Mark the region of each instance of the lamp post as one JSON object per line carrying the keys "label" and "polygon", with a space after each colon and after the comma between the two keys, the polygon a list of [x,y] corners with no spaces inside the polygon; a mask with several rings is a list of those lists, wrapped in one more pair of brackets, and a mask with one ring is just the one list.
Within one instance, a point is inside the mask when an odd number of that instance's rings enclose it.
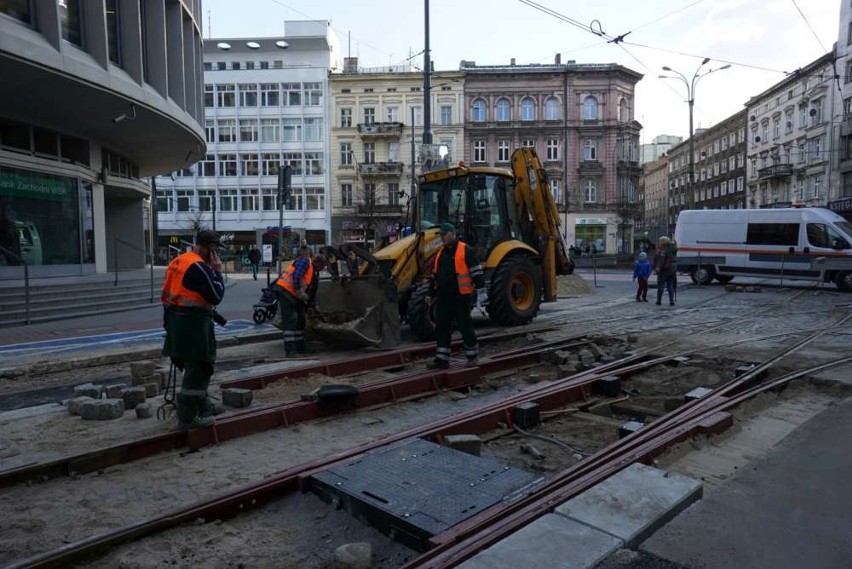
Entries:
{"label": "lamp post", "polygon": [[694,207],[695,158],[694,153],[694,139],[693,116],[695,96],[695,88],[700,78],[714,72],[730,68],[730,63],[718,68],[708,70],[701,74],[701,68],[710,61],[710,58],[705,58],[695,71],[691,79],[687,79],[687,77],[681,73],[672,69],[668,66],[663,66],[663,70],[675,74],[675,76],[659,75],[659,79],[678,79],[682,80],[687,89],[689,112],[689,150],[688,193],[686,203],[689,209]]}

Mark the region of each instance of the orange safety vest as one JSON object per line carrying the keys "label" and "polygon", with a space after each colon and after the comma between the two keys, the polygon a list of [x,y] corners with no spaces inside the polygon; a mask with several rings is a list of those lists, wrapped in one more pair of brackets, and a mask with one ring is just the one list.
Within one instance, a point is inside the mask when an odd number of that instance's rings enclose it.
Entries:
{"label": "orange safety vest", "polygon": [[[460,294],[472,294],[474,291],[473,281],[468,267],[466,261],[466,243],[458,241],[454,258],[455,266],[455,271],[457,275],[457,281]],[[433,272],[437,275],[439,264],[439,259],[445,247],[443,245],[436,255],[433,268]]]}
{"label": "orange safety vest", "polygon": [[200,308],[212,311],[213,307],[201,294],[183,287],[183,281],[185,273],[193,264],[204,261],[202,257],[194,252],[188,252],[180,255],[171,261],[167,269],[161,296],[162,303],[167,306],[194,308]]}
{"label": "orange safety vest", "polygon": [[[294,296],[298,295],[293,277],[293,273],[295,272],[295,262],[288,267],[276,281],[274,284],[289,292]],[[313,263],[309,258],[309,265],[303,277],[303,281],[304,289],[306,289],[312,284],[314,273]]]}

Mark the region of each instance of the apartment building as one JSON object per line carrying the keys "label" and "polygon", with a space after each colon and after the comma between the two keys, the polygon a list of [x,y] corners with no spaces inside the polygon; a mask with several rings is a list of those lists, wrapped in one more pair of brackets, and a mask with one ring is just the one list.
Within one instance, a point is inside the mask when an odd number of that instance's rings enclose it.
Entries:
{"label": "apartment building", "polygon": [[839,75],[838,86],[840,92],[836,95],[834,105],[834,117],[832,125],[832,136],[836,150],[832,155],[832,166],[835,173],[830,180],[830,191],[828,207],[852,222],[852,2],[841,2],[838,39],[835,45],[836,64],[835,69]]}
{"label": "apartment building", "polygon": [[640,201],[643,205],[644,215],[637,228],[637,233],[652,242],[656,242],[662,235],[667,235],[669,230],[668,223],[668,158],[665,154],[657,160],[643,164],[643,174],[640,184]]}

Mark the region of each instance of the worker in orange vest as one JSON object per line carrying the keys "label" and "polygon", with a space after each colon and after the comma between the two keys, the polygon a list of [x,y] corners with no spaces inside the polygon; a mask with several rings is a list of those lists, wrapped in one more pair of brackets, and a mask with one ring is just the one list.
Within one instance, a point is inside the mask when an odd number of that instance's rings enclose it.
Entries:
{"label": "worker in orange vest", "polygon": [[278,296],[281,315],[281,327],[284,336],[285,356],[290,357],[296,357],[307,352],[305,344],[306,313],[307,307],[315,293],[318,279],[311,257],[311,249],[306,245],[301,245],[298,256],[274,283],[274,288]]}
{"label": "worker in orange vest", "polygon": [[214,307],[222,301],[224,294],[224,284],[216,251],[219,241],[218,234],[207,230],[198,232],[193,250],[178,256],[168,266],[160,300],[164,307],[164,326],[167,332],[162,355],[169,356],[176,367],[183,370],[181,390],[176,397],[177,418],[181,428],[197,428],[211,426],[215,423],[213,416],[218,410],[207,397],[207,391],[214,369],[216,346],[214,327]]}
{"label": "worker in orange vest", "polygon": [[428,367],[432,369],[448,369],[450,360],[452,324],[454,318],[462,335],[468,367],[476,366],[478,359],[478,342],[473,326],[470,313],[473,307],[484,309],[488,302],[483,269],[472,248],[456,238],[455,226],[445,223],[440,226],[440,234],[444,244],[435,256],[430,284],[430,295],[435,306],[436,332],[437,347],[435,359]]}

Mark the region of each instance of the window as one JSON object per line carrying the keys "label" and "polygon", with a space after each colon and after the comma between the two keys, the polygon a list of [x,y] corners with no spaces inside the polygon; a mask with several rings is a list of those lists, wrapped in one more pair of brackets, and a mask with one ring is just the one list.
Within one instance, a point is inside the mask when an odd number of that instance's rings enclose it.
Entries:
{"label": "window", "polygon": [[287,106],[301,106],[301,83],[281,83],[282,95],[282,103]]}
{"label": "window", "polygon": [[508,122],[511,118],[511,106],[509,100],[505,98],[502,98],[497,101],[496,106],[496,121],[501,122]]}
{"label": "window", "polygon": [[214,86],[211,84],[204,84],[204,106],[211,109],[214,105]]}
{"label": "window", "polygon": [[323,175],[323,153],[319,152],[309,152],[305,154],[305,176],[318,175]]}
{"label": "window", "polygon": [[727,195],[728,191],[728,184],[726,180],[721,183],[721,187],[720,192],[722,196]]}
{"label": "window", "polygon": [[821,198],[822,188],[823,176],[820,174],[813,176],[813,198]]}
{"label": "window", "polygon": [[59,18],[60,22],[62,39],[82,47],[82,32],[81,23],[80,0],[65,0],[57,2],[59,10]]}
{"label": "window", "polygon": [[596,99],[591,96],[587,96],[583,102],[582,110],[583,116],[583,120],[596,120],[598,117],[598,103]]}
{"label": "window", "polygon": [[210,177],[216,176],[216,159],[215,155],[207,154],[199,163],[199,171],[201,176]]}
{"label": "window", "polygon": [[785,112],[785,133],[791,133],[793,129],[793,109],[790,109]]}
{"label": "window", "polygon": [[240,175],[245,176],[257,176],[259,171],[258,156],[256,153],[248,153],[244,154],[240,154]]}
{"label": "window", "polygon": [[341,183],[341,205],[345,207],[351,207],[353,204],[353,187],[351,183]]}
{"label": "window", "polygon": [[764,145],[768,142],[769,138],[769,125],[768,120],[762,123],[762,130],[761,141]]}
{"label": "window", "polygon": [[363,109],[364,119],[364,124],[370,125],[375,123],[375,108],[367,107]]}
{"label": "window", "polygon": [[833,248],[842,245],[846,240],[831,226],[827,224],[817,223],[808,223],[806,227],[806,231],[809,244],[814,247],[825,248]]}
{"label": "window", "polygon": [[549,121],[554,120],[561,120],[561,111],[559,101],[556,97],[552,96],[545,101],[545,119]]}
{"label": "window", "polygon": [[509,162],[509,140],[499,140],[497,144],[498,155],[497,160],[499,162]]}
{"label": "window", "polygon": [[340,162],[341,166],[353,166],[353,150],[352,143],[341,143],[340,147],[341,151],[340,158]]}
{"label": "window", "polygon": [[350,128],[352,125],[352,108],[340,108],[340,128]]}
{"label": "window", "polygon": [[215,121],[212,119],[205,119],[205,138],[207,142],[215,142]]}
{"label": "window", "polygon": [[308,142],[315,142],[322,141],[323,137],[323,119],[320,117],[316,117],[312,118],[304,118],[304,131],[305,135],[304,140]]}
{"label": "window", "polygon": [[219,172],[218,173],[219,176],[237,176],[237,159],[236,154],[220,154],[218,157]]}
{"label": "window", "polygon": [[559,160],[559,143],[558,139],[548,139],[546,147],[546,159],[549,161],[555,161]]}
{"label": "window", "polygon": [[822,136],[815,138],[811,140],[811,161],[818,161],[822,160],[822,155],[821,151],[822,145]]}
{"label": "window", "polygon": [[400,142],[390,142],[388,146],[388,162],[400,162]]}
{"label": "window", "polygon": [[[247,70],[251,70],[255,69],[255,62],[251,61],[247,61],[245,64],[245,69]],[[234,67],[234,69],[238,69],[241,67],[240,66],[239,62],[235,62]]]}
{"label": "window", "polygon": [[261,119],[260,123],[261,137],[261,142],[280,142],[280,124],[279,119],[275,118],[271,119]]}
{"label": "window", "polygon": [[0,3],[0,13],[26,23],[32,23],[32,17],[30,7],[30,0],[8,0]]}
{"label": "window", "polygon": [[532,139],[525,139],[523,140],[522,141],[522,147],[531,148],[535,148],[535,141]]}
{"label": "window", "polygon": [[280,167],[280,156],[276,153],[265,153],[261,155],[261,173],[265,176],[277,175]]}
{"label": "window", "polygon": [[551,193],[553,197],[554,202],[558,203],[562,203],[561,197],[559,191],[559,180],[555,179],[552,179],[549,181]]}
{"label": "window", "polygon": [[300,211],[304,209],[304,196],[302,192],[301,188],[295,188],[291,195],[289,202],[285,204],[285,209],[290,210]]}
{"label": "window", "polygon": [[302,140],[302,123],[300,118],[284,118],[282,127],[283,133],[283,142],[297,142]]}
{"label": "window", "polygon": [[486,162],[486,142],[481,140],[474,142],[474,154],[473,161],[477,163],[482,163]]}
{"label": "window", "polygon": [[393,206],[400,206],[400,198],[399,183],[387,183],[387,204]]}
{"label": "window", "polygon": [[283,153],[282,158],[282,164],[291,166],[291,176],[300,176],[304,174],[303,161],[303,157],[302,153],[294,152]]}
{"label": "window", "polygon": [[217,85],[217,107],[235,107],[235,86],[232,84],[223,84],[221,85]]}
{"label": "window", "polygon": [[188,212],[190,209],[190,203],[194,192],[191,190],[177,190],[176,193],[177,198],[176,203],[177,208],[176,211],[181,212]]}
{"label": "window", "polygon": [[583,153],[583,159],[586,161],[597,161],[597,145],[595,140],[588,139],[584,142]]}
{"label": "window", "polygon": [[236,142],[237,136],[236,119],[220,119],[217,124],[218,143]]}
{"label": "window", "polygon": [[394,106],[395,107],[389,107],[385,110],[387,110],[387,122],[399,122],[399,108]]}
{"label": "window", "polygon": [[423,119],[422,108],[419,106],[412,107],[413,121],[414,126],[423,126]]}
{"label": "window", "polygon": [[452,106],[446,105],[442,105],[440,108],[440,124],[443,126],[447,126],[452,124]]}
{"label": "window", "polygon": [[370,206],[374,206],[376,203],[376,183],[364,183],[364,204]]}
{"label": "window", "polygon": [[369,164],[375,163],[376,153],[376,147],[375,143],[363,143],[364,157],[364,163]]}
{"label": "window", "polygon": [[259,191],[255,188],[245,188],[240,190],[241,211],[258,211],[259,207]]}
{"label": "window", "polygon": [[323,187],[309,187],[305,189],[305,198],[306,210],[324,210],[324,200],[325,196]]}
{"label": "window", "polygon": [[484,99],[478,98],[473,101],[471,108],[471,122],[485,122],[486,118],[486,104]]}
{"label": "window", "polygon": [[265,211],[278,211],[277,196],[278,192],[276,188],[262,188],[262,209]]}
{"label": "window", "polygon": [[218,62],[217,63],[217,70],[222,71],[226,70],[227,69],[227,65],[226,62],[220,62],[222,61]]}
{"label": "window", "polygon": [[215,190],[197,190],[198,198],[198,210],[202,212],[208,212],[212,211],[215,200]]}
{"label": "window", "polygon": [[736,183],[736,191],[739,192],[743,191],[744,187],[744,178],[741,176],[737,178]]}
{"label": "window", "polygon": [[108,52],[109,60],[120,66],[120,45],[119,34],[120,30],[119,23],[118,0],[105,0],[104,4],[105,10],[107,36]]}
{"label": "window", "polygon": [[619,100],[618,109],[618,122],[627,122],[629,119],[629,110],[627,100],[623,98]]}
{"label": "window", "polygon": [[767,245],[794,246],[798,245],[799,239],[799,229],[800,225],[797,223],[749,223],[747,230],[747,239],[746,243],[749,245]]}
{"label": "window", "polygon": [[804,128],[807,124],[807,104],[799,104],[799,127]]}
{"label": "window", "polygon": [[279,106],[279,87],[278,83],[269,83],[265,84],[261,84],[261,105],[267,107],[275,107]]}
{"label": "window", "polygon": [[239,84],[239,93],[240,107],[257,107],[257,84]]}
{"label": "window", "polygon": [[228,212],[237,211],[238,189],[219,189],[219,211]]}
{"label": "window", "polygon": [[584,203],[597,203],[597,190],[595,181],[591,179],[585,181],[584,188]]}
{"label": "window", "polygon": [[258,123],[257,119],[240,119],[239,124],[240,136],[239,140],[242,142],[256,142],[258,139]]}
{"label": "window", "polygon": [[535,101],[530,97],[526,97],[521,100],[520,106],[521,120],[524,121],[531,121],[535,120]]}
{"label": "window", "polygon": [[323,98],[322,83],[304,83],[304,104],[307,106],[322,106],[323,102]]}
{"label": "window", "polygon": [[781,122],[780,117],[776,117],[773,121],[773,138],[779,138],[781,134]]}
{"label": "window", "polygon": [[822,120],[822,99],[818,99],[811,102],[811,108],[809,112],[811,119],[811,124],[815,125],[819,124]]}

